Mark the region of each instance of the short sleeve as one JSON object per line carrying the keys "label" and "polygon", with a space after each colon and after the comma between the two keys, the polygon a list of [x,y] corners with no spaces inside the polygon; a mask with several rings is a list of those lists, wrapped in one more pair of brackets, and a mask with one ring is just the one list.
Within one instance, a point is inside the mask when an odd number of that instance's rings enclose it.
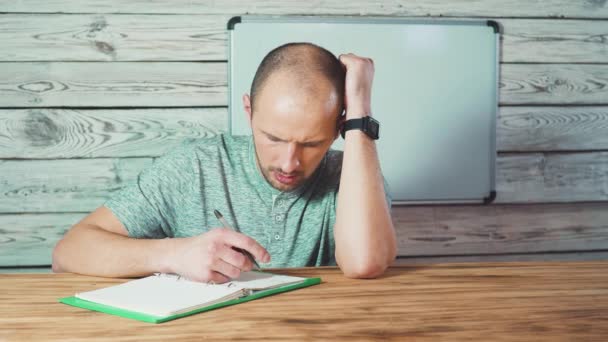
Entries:
{"label": "short sleeve", "polygon": [[135,180],[113,194],[104,204],[106,208],[110,209],[125,227],[130,237],[139,238],[157,238],[172,237],[171,226],[168,219],[174,209],[176,199],[189,187],[185,184],[190,183],[190,188],[192,179],[185,179],[194,173],[187,168],[192,168],[192,150],[182,143],[181,145],[155,160],[152,165],[141,171]]}

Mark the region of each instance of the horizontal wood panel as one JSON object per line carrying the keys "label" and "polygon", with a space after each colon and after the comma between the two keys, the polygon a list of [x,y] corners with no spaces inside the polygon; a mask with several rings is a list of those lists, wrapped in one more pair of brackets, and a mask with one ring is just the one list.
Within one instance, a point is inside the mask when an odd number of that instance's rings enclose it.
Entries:
{"label": "horizontal wood panel", "polygon": [[537,64],[502,64],[500,82],[500,103],[504,105],[537,104],[604,104],[608,99],[608,65],[585,65],[551,64],[547,65]]}
{"label": "horizontal wood panel", "polygon": [[547,151],[604,150],[608,149],[608,107],[595,107],[591,106],[583,107],[570,106],[566,107],[507,107],[499,107],[499,115],[497,121],[497,151]]}
{"label": "horizontal wood panel", "polygon": [[527,20],[497,19],[503,27],[504,31],[502,36],[501,55],[501,62],[537,62],[544,63],[548,62],[557,63],[608,63],[608,50],[605,43],[608,38],[608,21],[558,20]]}
{"label": "horizontal wood panel", "polygon": [[[532,205],[520,206],[499,205],[491,206],[451,206],[393,207],[392,214],[397,233],[400,256],[408,256],[404,261],[421,262],[425,259],[435,262],[457,261],[461,259],[450,255],[469,255],[475,260],[499,261],[503,258],[515,260],[516,256],[496,255],[501,254],[533,253],[608,249],[608,203],[582,203],[576,204]],[[82,219],[87,213],[42,214],[0,215],[0,237],[0,266],[50,265],[52,248],[70,226]],[[549,254],[546,260],[552,260],[553,254]],[[477,254],[490,254],[490,256],[474,256]],[[568,260],[577,260],[576,254]]]}
{"label": "horizontal wood panel", "polygon": [[154,62],[136,63],[120,62],[114,63],[76,62],[74,63],[2,63],[0,70],[0,107],[34,107],[57,106],[65,107],[80,106],[96,107],[133,106],[210,106],[227,105],[227,71],[225,62],[217,63],[208,62],[204,63]]}
{"label": "horizontal wood panel", "polygon": [[[460,256],[421,257],[402,257],[395,260],[392,266],[401,266],[431,264],[459,263],[498,262],[502,263],[507,262],[566,262],[589,261],[603,261],[608,260],[608,252],[576,252],[572,253],[566,252],[560,252],[558,253],[524,254],[502,255],[482,255]],[[0,267],[0,274],[18,274],[53,273],[50,265],[46,267]]]}
{"label": "horizontal wood panel", "polygon": [[592,249],[608,249],[608,203],[581,203],[573,204],[503,205],[479,206],[454,206],[392,207],[393,224],[397,227],[397,236],[400,256],[423,256],[520,253],[565,251],[582,251]]}
{"label": "horizontal wood panel", "polygon": [[[471,262],[560,262],[593,261],[603,261],[608,260],[608,251],[604,252],[565,252],[551,253],[529,254],[489,255],[451,256],[447,256],[431,257],[427,256],[419,257],[400,257],[392,264],[395,266],[402,266],[422,264],[456,263]],[[42,273],[52,273],[51,265],[44,267],[0,267],[0,274]]]}
{"label": "horizontal wood panel", "polygon": [[144,168],[152,163],[152,158],[125,158],[123,159],[84,159],[62,160],[30,160],[18,161],[10,160],[0,161],[0,213],[39,212],[77,212],[90,211],[102,204],[109,194],[119,189],[135,179],[138,173]]}
{"label": "horizontal wood panel", "polygon": [[231,16],[214,16],[202,15],[192,16],[170,15],[60,15],[6,15],[0,15],[0,41],[4,46],[0,56],[1,61],[173,61],[227,60],[227,34],[226,25]]}
{"label": "horizontal wood panel", "polygon": [[432,0],[418,1],[402,0],[390,1],[356,0],[347,2],[332,0],[320,2],[314,1],[303,2],[295,0],[285,1],[248,0],[206,1],[177,0],[165,1],[134,0],[130,1],[110,0],[106,1],[84,0],[76,2],[65,0],[20,0],[0,2],[0,12],[53,13],[155,13],[166,14],[171,13],[194,14],[274,14],[331,15],[356,15],[427,16],[491,17],[532,17],[571,18],[608,18],[608,8],[603,1],[589,1],[579,2],[564,0],[543,1],[542,4],[525,0],[502,1],[498,0],[483,0],[472,2],[468,0]]}
{"label": "horizontal wood panel", "polygon": [[[98,206],[115,191],[134,179],[141,170],[152,162],[151,158],[106,158],[100,159],[32,160],[10,160],[0,161],[0,213],[37,212],[79,212],[92,210]],[[601,201],[608,200],[608,152],[595,152],[597,153],[499,155],[497,162],[497,203],[527,203]]]}
{"label": "horizontal wood panel", "polygon": [[[47,15],[5,14],[0,17],[0,41],[4,47],[0,57],[0,61],[207,61],[228,60],[228,43],[226,24],[230,16],[220,15]],[[504,30],[501,48],[501,62],[574,63],[608,63],[605,40],[608,30],[608,21],[574,20],[523,20],[498,18]]]}
{"label": "horizontal wood panel", "polygon": [[[204,63],[188,62],[117,62],[113,63],[95,62],[88,63],[78,62],[31,62],[5,62],[0,69],[0,107],[36,107],[59,106],[63,107],[166,106],[176,107],[199,106],[227,106],[227,62],[208,62]],[[608,104],[608,65],[536,64],[501,64],[500,101],[501,105],[552,104]]]}
{"label": "horizontal wood panel", "polygon": [[[428,256],[418,257],[408,257],[398,258],[394,263],[394,265],[404,266],[408,265],[429,264],[450,263],[475,262],[565,262],[588,261],[601,261],[608,260],[608,251],[603,252],[566,252],[552,253],[530,254],[494,255],[481,255],[459,256],[446,256],[432,257]],[[20,269],[20,273],[44,273],[44,269],[35,272],[33,271],[30,272],[26,269]],[[3,271],[0,268],[0,273]]]}
{"label": "horizontal wood panel", "polygon": [[35,158],[110,157],[159,156],[167,150],[186,138],[203,138],[212,136],[227,130],[227,108],[182,108],[160,109],[129,109],[125,110],[97,109],[91,110],[49,109],[30,109],[0,110],[0,158]]}
{"label": "horizontal wood panel", "polygon": [[75,213],[68,213],[64,214],[41,214],[31,215],[27,214],[15,215],[0,215],[0,250],[0,266],[28,266],[32,265],[36,266],[49,265],[52,263],[52,251],[55,245],[63,236],[70,227],[84,218],[85,214]]}
{"label": "horizontal wood panel", "polygon": [[0,267],[0,274],[11,274],[32,273],[53,273],[51,268],[52,267],[49,266],[45,267],[3,267],[5,268]]}
{"label": "horizontal wood panel", "polygon": [[595,153],[543,154],[542,153],[530,154],[498,155],[496,166],[496,182],[497,202],[502,203],[564,202],[587,201],[601,201],[608,200],[608,152],[599,152]]}
{"label": "horizontal wood panel", "polygon": [[[16,158],[21,159],[34,158],[111,157],[152,157],[159,156],[184,138],[203,138],[227,131],[227,108],[118,109],[57,109],[33,108],[0,110],[0,158]],[[547,151],[608,150],[608,111],[608,107],[501,107],[497,123],[497,148],[499,152],[526,151]]]}

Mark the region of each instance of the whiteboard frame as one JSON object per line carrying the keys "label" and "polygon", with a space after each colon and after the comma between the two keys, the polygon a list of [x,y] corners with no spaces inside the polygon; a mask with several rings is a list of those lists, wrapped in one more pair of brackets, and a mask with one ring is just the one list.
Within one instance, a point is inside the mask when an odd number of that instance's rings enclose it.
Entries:
{"label": "whiteboard frame", "polygon": [[498,112],[500,70],[499,66],[500,54],[500,36],[502,32],[502,26],[497,21],[477,19],[449,19],[413,18],[359,17],[311,16],[289,15],[243,15],[231,17],[226,26],[229,32],[228,57],[228,130],[231,135],[233,130],[232,113],[232,91],[231,87],[232,73],[232,55],[234,40],[233,35],[234,27],[240,23],[326,23],[337,24],[341,23],[390,24],[422,24],[488,26],[492,27],[496,36],[495,66],[495,103],[494,114],[491,118],[491,152],[489,170],[490,168],[490,190],[488,195],[480,199],[448,199],[426,200],[393,200],[394,205],[406,204],[413,205],[445,204],[449,205],[458,204],[491,204],[497,196],[496,187],[496,124]]}

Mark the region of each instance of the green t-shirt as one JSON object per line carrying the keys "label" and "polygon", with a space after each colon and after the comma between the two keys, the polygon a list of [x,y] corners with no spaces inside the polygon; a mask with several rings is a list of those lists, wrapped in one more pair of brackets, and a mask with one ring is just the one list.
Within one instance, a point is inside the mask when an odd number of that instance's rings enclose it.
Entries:
{"label": "green t-shirt", "polygon": [[219,135],[211,138],[188,140],[157,159],[151,166],[140,173],[135,181],[116,192],[103,204],[125,225],[130,237],[139,238],[191,237],[221,226],[214,214],[214,209],[219,210],[231,226],[240,232],[253,238],[269,251],[272,261],[261,267],[291,267],[335,265],[333,227],[335,223],[336,202],[342,163],[342,151],[329,150],[319,167],[305,183],[293,191],[283,192],[272,187],[265,179],[256,165],[255,148],[251,136]]}

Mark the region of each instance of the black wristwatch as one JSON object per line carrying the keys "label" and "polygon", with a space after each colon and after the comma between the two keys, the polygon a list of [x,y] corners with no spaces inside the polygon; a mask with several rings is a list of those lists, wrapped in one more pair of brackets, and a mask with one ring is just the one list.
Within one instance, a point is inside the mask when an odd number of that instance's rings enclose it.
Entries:
{"label": "black wristwatch", "polygon": [[379,122],[370,116],[366,116],[362,118],[350,119],[345,121],[343,126],[341,130],[341,134],[344,139],[345,135],[345,132],[352,129],[359,129],[369,136],[371,139],[376,140],[379,138]]}

